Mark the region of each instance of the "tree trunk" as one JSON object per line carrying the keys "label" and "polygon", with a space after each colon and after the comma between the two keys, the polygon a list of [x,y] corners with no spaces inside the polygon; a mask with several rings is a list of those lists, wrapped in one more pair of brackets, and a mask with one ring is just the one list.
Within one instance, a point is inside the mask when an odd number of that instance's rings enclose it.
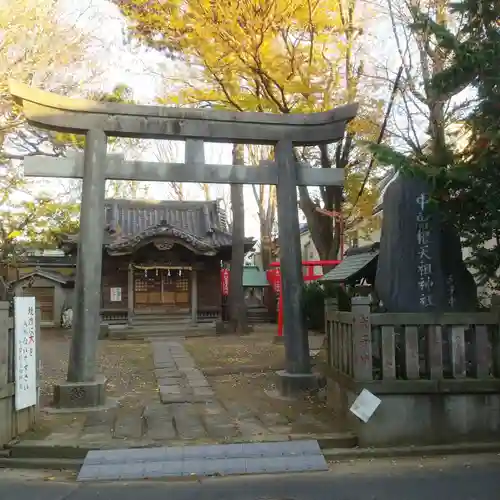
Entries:
{"label": "tree trunk", "polygon": [[265,186],[259,186],[259,190],[254,184],[251,189],[253,189],[254,197],[258,207],[258,211],[260,235],[260,246],[262,270],[268,270],[273,259],[272,258],[272,234],[274,225],[276,221],[277,202],[276,197],[276,186],[268,186],[268,197],[265,196]]}
{"label": "tree trunk", "polygon": [[261,252],[261,258],[262,270],[267,271],[270,267],[272,260],[272,254],[271,239],[267,232],[263,231],[261,226],[260,236],[261,246],[260,250]]}
{"label": "tree trunk", "polygon": [[[232,333],[245,334],[249,331],[243,285],[244,247],[245,238],[243,185],[239,184],[231,184],[232,226],[232,250],[229,287],[229,331]],[[243,155],[240,147],[234,144],[233,149],[233,164],[243,164]]]}
{"label": "tree trunk", "polygon": [[[299,186],[299,204],[306,218],[308,228],[311,238],[321,260],[338,260],[341,237],[341,226],[340,221],[337,217],[334,222],[331,217],[322,214],[317,211],[318,204],[311,199],[307,187]],[[322,197],[325,210],[341,213],[343,188],[335,186],[328,186],[322,192]],[[347,165],[348,155],[352,143],[349,136],[337,146],[336,163],[336,168],[343,168]],[[328,155],[326,147],[321,147],[321,168],[332,168]],[[335,266],[323,265],[323,271],[325,274]]]}

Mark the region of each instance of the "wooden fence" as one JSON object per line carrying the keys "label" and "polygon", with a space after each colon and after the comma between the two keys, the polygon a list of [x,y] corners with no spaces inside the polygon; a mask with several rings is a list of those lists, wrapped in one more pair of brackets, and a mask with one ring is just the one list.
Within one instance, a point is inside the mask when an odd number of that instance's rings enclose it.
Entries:
{"label": "wooden fence", "polygon": [[[10,302],[0,302],[0,448],[17,436],[25,432],[33,427],[36,421],[38,408],[35,406],[16,412],[15,405],[15,372],[14,368],[15,350],[13,319],[11,315],[10,306]],[[39,359],[38,350],[40,335],[40,309],[37,302],[36,311],[36,331],[37,347],[36,358]],[[39,380],[39,374],[37,369],[37,380]]]}
{"label": "wooden fence", "polygon": [[365,387],[378,393],[435,392],[480,392],[500,389],[500,315],[499,298],[495,296],[490,312],[465,313],[446,313],[437,315],[432,313],[371,313],[369,297],[358,297],[353,299],[351,312],[339,312],[335,300],[329,299],[325,304],[325,321],[328,343],[328,371],[341,383],[353,386]]}

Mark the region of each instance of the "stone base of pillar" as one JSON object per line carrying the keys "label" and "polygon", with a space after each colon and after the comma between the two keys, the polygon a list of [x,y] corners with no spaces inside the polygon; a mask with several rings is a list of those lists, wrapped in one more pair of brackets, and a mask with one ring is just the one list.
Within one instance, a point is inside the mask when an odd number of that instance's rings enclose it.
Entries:
{"label": "stone base of pillar", "polygon": [[228,331],[226,323],[223,321],[220,320],[215,322],[215,327],[216,335],[223,335],[228,333]]}
{"label": "stone base of pillar", "polygon": [[320,386],[320,377],[316,374],[309,373],[301,374],[290,373],[285,370],[276,372],[276,386],[281,396],[288,397],[293,397],[303,395],[303,393],[317,390]]}
{"label": "stone base of pillar", "polygon": [[273,343],[276,344],[284,344],[284,336],[275,335],[273,338]]}
{"label": "stone base of pillar", "polygon": [[100,406],[104,406],[106,402],[106,379],[103,375],[98,375],[93,382],[64,382],[54,386],[54,406],[58,408],[90,408]]}

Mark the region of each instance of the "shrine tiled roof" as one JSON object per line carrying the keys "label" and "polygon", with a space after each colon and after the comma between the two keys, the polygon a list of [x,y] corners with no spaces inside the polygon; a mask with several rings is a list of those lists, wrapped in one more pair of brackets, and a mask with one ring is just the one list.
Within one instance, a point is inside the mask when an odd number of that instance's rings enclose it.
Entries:
{"label": "shrine tiled roof", "polygon": [[334,282],[345,282],[354,281],[364,274],[362,273],[378,258],[379,252],[379,243],[375,243],[366,246],[349,249],[345,254],[341,263],[318,280],[321,282],[329,281]]}
{"label": "shrine tiled roof", "polygon": [[152,201],[113,199],[108,199],[105,203],[105,221],[109,228],[116,231],[124,236],[134,236],[153,226],[158,225],[163,221],[175,228],[186,231],[194,236],[203,237],[214,231],[228,232],[225,213],[220,207],[218,201],[179,201],[173,200],[156,202]]}
{"label": "shrine tiled roof", "polygon": [[[104,244],[110,253],[128,253],[138,244],[148,238],[161,237],[169,237],[182,239],[191,249],[207,254],[215,254],[220,248],[230,246],[232,242],[232,237],[229,231],[224,210],[222,210],[218,201],[178,201],[174,200],[160,201],[113,199],[106,199],[105,204],[105,211]],[[65,243],[76,243],[78,235],[67,237]],[[253,240],[248,239],[245,246],[249,249],[253,244]]]}

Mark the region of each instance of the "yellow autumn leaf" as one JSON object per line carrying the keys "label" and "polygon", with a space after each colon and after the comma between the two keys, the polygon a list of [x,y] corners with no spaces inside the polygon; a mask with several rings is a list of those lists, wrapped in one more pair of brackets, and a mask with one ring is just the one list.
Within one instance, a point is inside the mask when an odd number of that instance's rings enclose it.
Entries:
{"label": "yellow autumn leaf", "polygon": [[22,232],[18,230],[14,230],[8,234],[7,239],[11,240],[17,238],[22,235]]}

